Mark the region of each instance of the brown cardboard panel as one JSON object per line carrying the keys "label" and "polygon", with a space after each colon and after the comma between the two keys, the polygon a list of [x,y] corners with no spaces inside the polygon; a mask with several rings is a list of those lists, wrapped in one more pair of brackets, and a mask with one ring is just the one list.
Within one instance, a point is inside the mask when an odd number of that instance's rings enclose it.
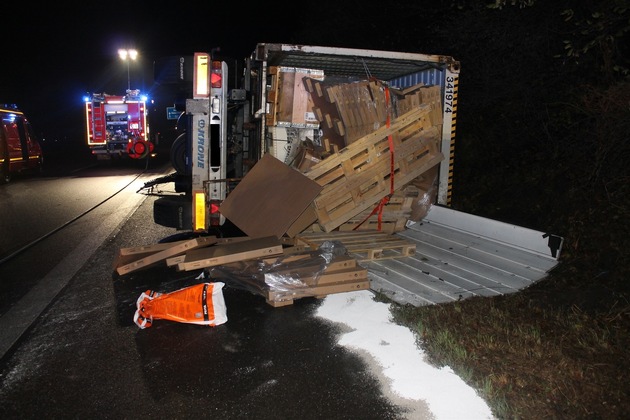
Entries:
{"label": "brown cardboard panel", "polygon": [[[265,154],[253,167],[222,203],[220,209],[221,213],[247,235],[253,237],[275,236],[279,238],[289,231],[296,231],[290,228],[317,196],[322,188],[319,184],[269,154]],[[313,218],[308,224],[312,224],[317,219]],[[308,225],[300,218],[299,223]]]}

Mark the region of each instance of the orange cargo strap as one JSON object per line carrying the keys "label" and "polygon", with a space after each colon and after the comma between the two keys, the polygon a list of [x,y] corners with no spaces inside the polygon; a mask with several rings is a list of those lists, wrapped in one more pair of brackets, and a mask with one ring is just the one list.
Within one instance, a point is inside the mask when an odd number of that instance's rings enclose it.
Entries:
{"label": "orange cargo strap", "polygon": [[[394,146],[392,133],[388,135],[389,150],[390,152],[390,192],[387,196],[383,197],[372,211],[363,221],[352,229],[356,230],[372,216],[378,212],[377,225],[377,230],[381,232],[382,226],[382,216],[384,207],[389,201],[394,192]],[[390,95],[389,88],[385,85],[385,94],[386,110],[387,114],[386,119],[386,127],[391,127],[391,118]]]}

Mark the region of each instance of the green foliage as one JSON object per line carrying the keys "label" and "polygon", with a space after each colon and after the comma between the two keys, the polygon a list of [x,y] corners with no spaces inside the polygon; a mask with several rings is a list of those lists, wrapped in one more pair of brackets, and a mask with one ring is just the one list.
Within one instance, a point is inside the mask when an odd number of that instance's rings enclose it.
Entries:
{"label": "green foliage", "polygon": [[627,0],[607,0],[600,2],[579,2],[577,7],[565,9],[562,13],[565,22],[573,24],[567,33],[568,37],[563,40],[566,57],[577,63],[583,60],[595,60],[599,73],[608,78],[615,76],[630,78],[630,72],[627,54],[628,33],[630,29],[630,8]]}
{"label": "green foliage", "polygon": [[530,7],[534,5],[535,0],[494,0],[494,2],[485,6],[491,9],[501,9],[507,6],[517,6],[520,8]]}

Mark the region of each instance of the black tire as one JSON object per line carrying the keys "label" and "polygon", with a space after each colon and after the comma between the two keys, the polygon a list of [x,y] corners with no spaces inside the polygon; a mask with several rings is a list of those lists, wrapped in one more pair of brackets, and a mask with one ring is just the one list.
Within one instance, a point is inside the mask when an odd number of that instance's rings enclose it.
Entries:
{"label": "black tire", "polygon": [[186,137],[186,133],[181,133],[176,139],[171,146],[170,155],[171,164],[178,174],[186,175],[186,154],[187,150]]}
{"label": "black tire", "polygon": [[153,208],[153,217],[155,223],[162,226],[175,228],[178,230],[190,230],[192,227],[192,205],[190,197],[186,196],[174,196],[170,197],[161,197],[155,200]]}

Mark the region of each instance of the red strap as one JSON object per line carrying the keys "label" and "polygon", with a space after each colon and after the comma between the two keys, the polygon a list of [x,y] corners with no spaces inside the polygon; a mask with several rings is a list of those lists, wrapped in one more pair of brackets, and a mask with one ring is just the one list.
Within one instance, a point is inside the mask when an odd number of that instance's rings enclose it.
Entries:
{"label": "red strap", "polygon": [[[393,137],[390,132],[388,139],[390,154],[390,192],[388,196],[383,197],[372,211],[363,221],[353,228],[355,231],[373,215],[378,212],[377,225],[377,230],[380,231],[382,227],[382,215],[384,207],[389,201],[394,192],[394,148]],[[389,128],[391,124],[390,91],[386,85],[385,89],[386,109],[387,110],[386,125]]]}

